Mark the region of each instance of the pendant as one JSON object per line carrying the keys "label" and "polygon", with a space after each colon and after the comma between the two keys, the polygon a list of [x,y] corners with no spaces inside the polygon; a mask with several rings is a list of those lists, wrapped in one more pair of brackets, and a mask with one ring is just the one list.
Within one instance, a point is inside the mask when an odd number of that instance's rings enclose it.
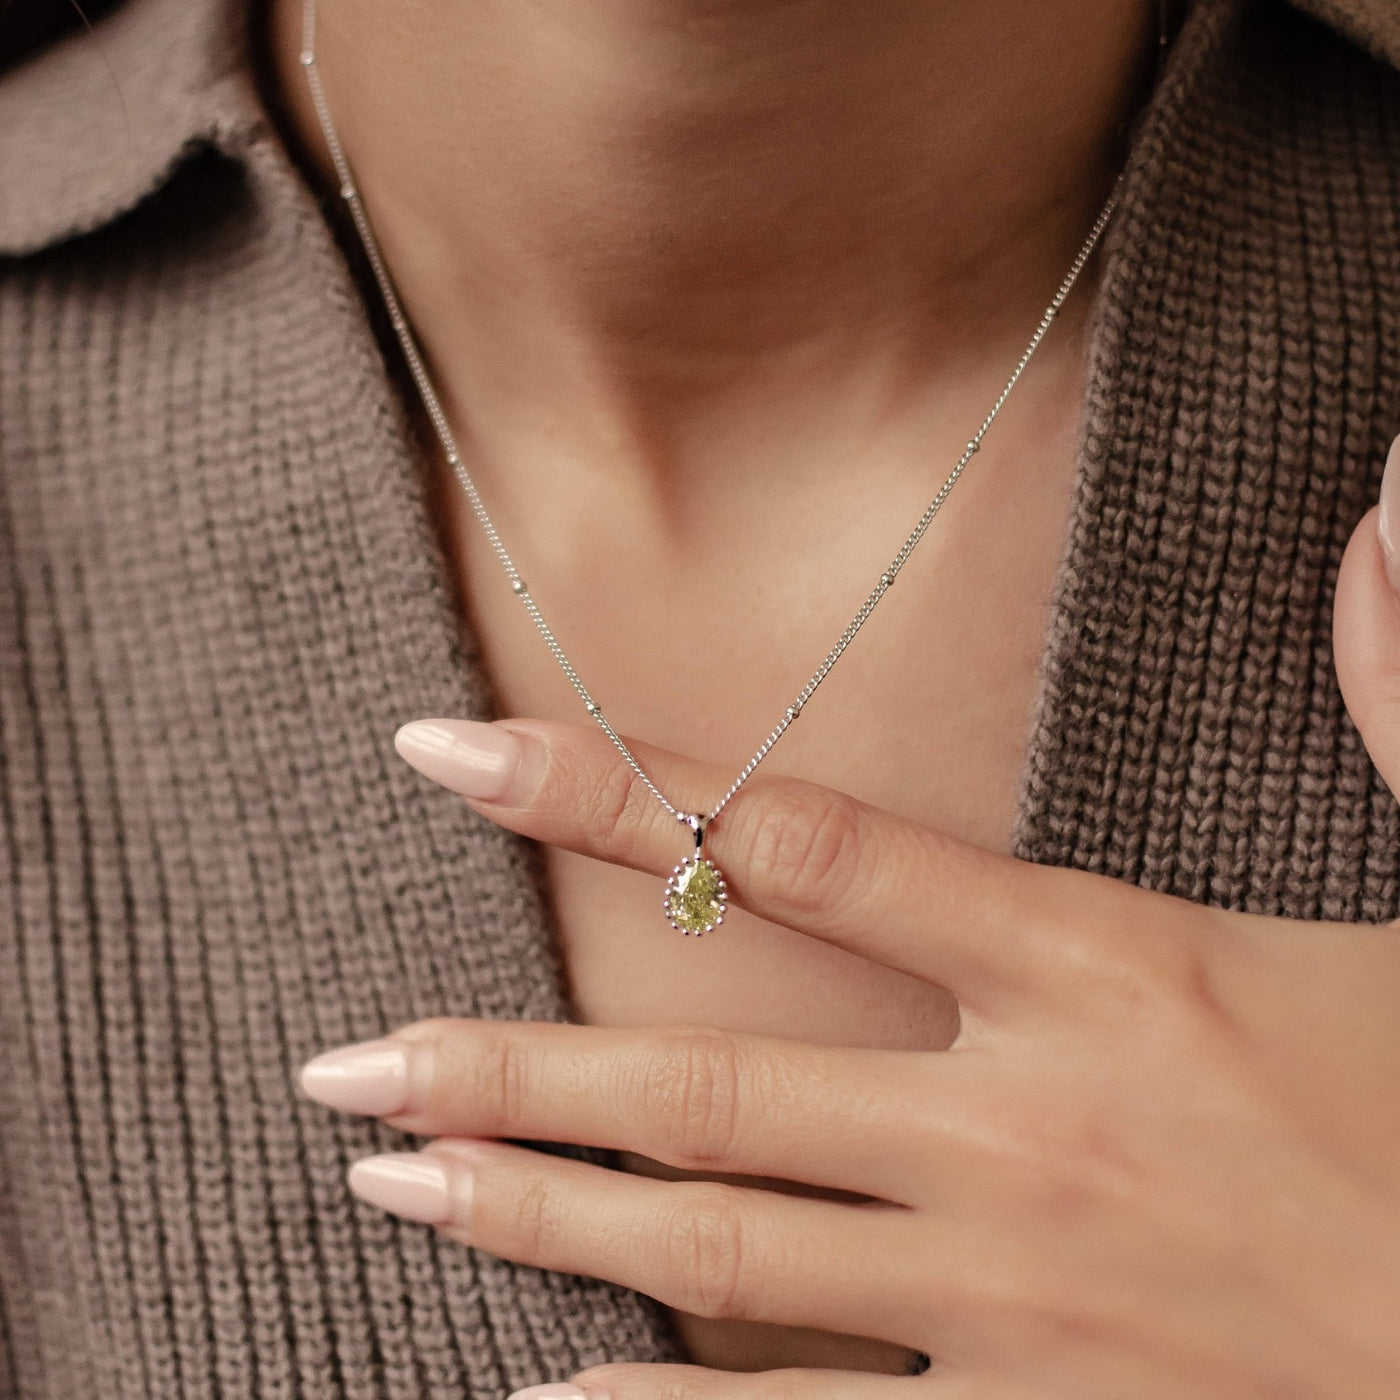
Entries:
{"label": "pendant", "polygon": [[699,936],[716,928],[723,922],[727,906],[727,889],[724,875],[717,865],[701,852],[707,821],[700,814],[682,814],[679,819],[690,825],[695,834],[695,853],[678,864],[667,881],[663,909],[668,922],[678,931]]}

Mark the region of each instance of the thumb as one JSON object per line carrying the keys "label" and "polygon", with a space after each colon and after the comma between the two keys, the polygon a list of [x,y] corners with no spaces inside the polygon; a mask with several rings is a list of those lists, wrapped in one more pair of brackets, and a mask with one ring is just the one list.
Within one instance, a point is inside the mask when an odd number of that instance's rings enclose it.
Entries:
{"label": "thumb", "polygon": [[1400,441],[1398,437],[1390,448],[1382,481],[1379,504],[1364,516],[1351,537],[1340,567],[1333,616],[1333,656],[1343,697],[1374,764],[1394,794],[1400,797]]}

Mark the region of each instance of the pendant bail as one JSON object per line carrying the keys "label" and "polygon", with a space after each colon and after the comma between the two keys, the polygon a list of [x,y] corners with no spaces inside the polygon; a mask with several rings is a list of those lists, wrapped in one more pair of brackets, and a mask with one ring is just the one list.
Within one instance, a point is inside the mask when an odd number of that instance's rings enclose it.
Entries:
{"label": "pendant bail", "polygon": [[695,851],[698,857],[702,849],[702,844],[711,819],[703,813],[682,813],[678,818],[691,828],[695,836]]}

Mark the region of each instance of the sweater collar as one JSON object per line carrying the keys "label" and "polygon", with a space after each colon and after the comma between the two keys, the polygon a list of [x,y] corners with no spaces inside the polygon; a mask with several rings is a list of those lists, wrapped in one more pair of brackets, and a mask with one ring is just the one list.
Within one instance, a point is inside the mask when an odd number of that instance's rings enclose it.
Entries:
{"label": "sweater collar", "polygon": [[193,155],[211,146],[237,159],[270,123],[253,78],[247,21],[251,0],[121,0],[87,28],[71,31],[0,76],[0,191],[20,191],[19,198],[0,196],[0,255],[24,254],[102,226],[155,192]]}
{"label": "sweater collar", "polygon": [[[269,131],[271,123],[254,78],[248,18],[252,0],[122,0],[88,29],[77,29],[0,76],[0,190],[23,190],[22,199],[0,199],[0,255],[21,255],[92,230],[120,216],[163,185],[192,156],[210,147],[240,161],[252,141]],[[1391,0],[1290,0],[1296,6],[1336,28],[1376,56],[1400,67],[1400,8]]]}

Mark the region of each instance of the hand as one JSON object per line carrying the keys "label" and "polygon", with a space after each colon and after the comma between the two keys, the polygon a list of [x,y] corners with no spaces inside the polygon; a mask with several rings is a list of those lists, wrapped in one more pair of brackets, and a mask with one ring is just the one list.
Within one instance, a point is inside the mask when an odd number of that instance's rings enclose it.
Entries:
{"label": "hand", "polygon": [[[303,1082],[321,1100],[436,1139],[422,1151],[357,1162],[350,1180],[365,1198],[505,1258],[612,1280],[702,1316],[758,1319],[882,1339],[931,1354],[934,1369],[917,1379],[798,1369],[756,1375],[639,1364],[599,1366],[573,1379],[587,1393],[629,1400],[1247,1400],[1393,1400],[1400,1392],[1400,943],[1396,928],[1284,920],[1208,909],[1091,874],[1026,864],[980,850],[813,784],[757,774],[730,803],[705,844],[728,878],[731,899],[758,915],[953,990],[963,1014],[959,1038],[947,1052],[847,1050],[686,1025],[638,1030],[435,1018],[311,1062]],[[488,726],[435,720],[439,751],[413,761],[465,793],[465,748],[485,731],[498,759],[469,801],[482,813],[524,835],[664,876],[677,858],[676,827],[596,728],[513,719]],[[1384,762],[1400,774],[1400,685],[1375,683],[1381,665],[1400,675],[1400,603],[1389,597],[1373,516],[1353,541],[1339,602],[1351,630],[1388,626],[1395,645],[1378,658],[1348,653],[1363,732],[1390,740]],[[812,1199],[713,1181],[656,1181],[528,1151],[509,1137],[630,1149],[689,1172],[775,1177],[855,1193],[861,1202]],[[713,792],[726,775],[629,739],[643,765],[668,793]]]}

